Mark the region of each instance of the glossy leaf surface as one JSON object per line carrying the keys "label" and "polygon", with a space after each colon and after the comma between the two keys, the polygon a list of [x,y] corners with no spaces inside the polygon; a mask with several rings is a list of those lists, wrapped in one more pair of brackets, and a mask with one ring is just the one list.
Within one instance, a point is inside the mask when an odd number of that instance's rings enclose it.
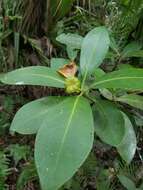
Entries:
{"label": "glossy leaf surface", "polygon": [[121,142],[124,136],[125,131],[124,124],[124,119],[121,113],[114,104],[111,103],[107,101],[105,101],[99,100],[101,101],[97,101],[93,108],[94,117],[94,121],[95,131],[102,141],[113,146],[118,146]]}
{"label": "glossy leaf surface", "polygon": [[[16,114],[12,122],[11,127],[10,129],[21,134],[32,134],[37,133],[37,132],[44,121],[48,119],[49,118],[53,117],[53,112],[51,113],[52,108],[58,104],[63,101],[64,98],[62,97],[56,97],[52,96],[54,97],[48,97],[36,100],[29,103],[23,106]],[[55,112],[54,114],[60,114]]]}
{"label": "glossy leaf surface", "polygon": [[128,163],[130,163],[134,156],[136,150],[137,144],[136,136],[131,122],[128,117],[124,114],[123,114],[125,122],[125,134],[123,139],[119,146],[117,148],[118,151],[123,160],[124,160]]}
{"label": "glossy leaf surface", "polygon": [[27,67],[15,70],[16,71],[9,72],[4,75],[3,76],[1,79],[2,82],[6,84],[15,85],[35,85],[46,86],[53,87],[64,88],[64,79],[55,71],[50,68],[42,66],[30,66],[32,67]]}
{"label": "glossy leaf surface", "polygon": [[[56,190],[68,180],[69,180],[78,169],[87,157],[92,147],[93,143],[93,138],[94,130],[92,112],[90,106],[88,102],[85,98],[79,96],[77,97],[70,97],[62,103],[53,109],[53,117],[47,119],[47,120],[42,126],[39,130],[36,138],[35,153],[35,157],[37,169],[40,177],[41,185],[43,190]],[[55,111],[59,113],[58,115],[54,115]]]}
{"label": "glossy leaf surface", "polygon": [[106,55],[107,54],[110,43],[109,36],[107,29],[104,27],[97,27],[89,32],[84,39],[82,45],[80,61],[81,72],[84,77],[85,75],[85,78],[91,74],[94,73],[95,69],[101,64]]}
{"label": "glossy leaf surface", "polygon": [[91,86],[91,88],[112,88],[116,89],[120,88],[125,89],[135,89],[135,90],[139,89],[143,89],[143,69],[121,69],[123,70],[116,71],[106,74],[103,76],[97,79]]}

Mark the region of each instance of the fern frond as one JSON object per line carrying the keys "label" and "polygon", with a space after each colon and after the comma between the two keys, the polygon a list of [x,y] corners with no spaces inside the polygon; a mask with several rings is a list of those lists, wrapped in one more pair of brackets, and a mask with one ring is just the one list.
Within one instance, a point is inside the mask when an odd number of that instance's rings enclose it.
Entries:
{"label": "fern frond", "polygon": [[9,168],[8,170],[9,161],[3,151],[0,151],[0,190],[6,190],[6,186],[5,182],[7,178],[7,177],[9,174]]}

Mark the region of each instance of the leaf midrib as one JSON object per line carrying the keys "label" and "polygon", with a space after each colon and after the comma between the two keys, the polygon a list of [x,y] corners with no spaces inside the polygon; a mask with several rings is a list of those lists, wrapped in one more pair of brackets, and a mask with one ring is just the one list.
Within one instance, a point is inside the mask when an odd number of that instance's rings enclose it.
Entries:
{"label": "leaf midrib", "polygon": [[39,74],[31,74],[34,76],[39,76],[45,78],[47,78],[60,82],[64,84],[64,81],[61,80],[53,77],[51,76],[47,76]]}
{"label": "leaf midrib", "polygon": [[116,77],[118,78],[107,79],[100,81],[96,82],[90,86],[90,88],[94,87],[98,85],[106,83],[112,81],[120,80],[131,79],[143,79],[143,77]]}
{"label": "leaf midrib", "polygon": [[53,173],[55,173],[57,169],[58,163],[60,159],[60,157],[64,144],[64,143],[66,139],[66,137],[70,128],[70,125],[72,121],[75,111],[76,107],[77,107],[78,101],[81,96],[80,94],[75,100],[74,105],[73,103],[73,107],[69,116],[69,119],[66,126],[65,125],[65,130],[62,140],[59,150],[57,154],[57,160],[56,158],[55,168]]}

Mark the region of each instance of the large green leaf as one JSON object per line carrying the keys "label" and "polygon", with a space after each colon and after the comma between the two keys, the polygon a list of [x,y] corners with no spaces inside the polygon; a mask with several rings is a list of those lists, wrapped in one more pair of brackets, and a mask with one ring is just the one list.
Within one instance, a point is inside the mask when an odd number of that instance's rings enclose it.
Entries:
{"label": "large green leaf", "polygon": [[16,71],[9,72],[2,76],[4,77],[0,78],[2,82],[6,84],[17,85],[35,85],[46,86],[53,87],[64,88],[64,79],[55,71],[50,68],[42,66],[30,66],[32,67],[27,67],[15,70]]}
{"label": "large green leaf", "polygon": [[[32,134],[37,133],[38,130],[44,121],[49,118],[53,117],[53,112],[51,112],[52,108],[58,104],[63,101],[64,98],[62,97],[44,97],[46,98],[39,99],[31,102],[23,106],[16,114],[12,122],[11,127],[10,129],[21,134]],[[55,112],[54,114],[60,114]]]}
{"label": "large green leaf", "polygon": [[137,145],[136,136],[131,122],[128,117],[124,114],[123,114],[125,122],[125,134],[123,139],[119,146],[117,148],[118,151],[123,160],[124,160],[128,163],[130,163],[134,156],[136,149]]}
{"label": "large green leaf", "polygon": [[136,108],[141,109],[143,110],[143,97],[139,95],[128,94],[123,96],[122,96],[116,99],[117,101],[125,103],[130,105]]}
{"label": "large green leaf", "polygon": [[96,103],[93,108],[94,118],[94,122],[95,130],[96,134],[100,137],[102,141],[113,146],[118,146],[121,142],[124,136],[125,131],[124,124],[124,119],[120,111],[114,104],[107,101],[105,101],[99,100],[101,101],[96,101]]}
{"label": "large green leaf", "polygon": [[[66,100],[53,109],[53,117],[47,119],[47,120],[42,126],[39,130],[36,138],[35,153],[35,159],[37,168],[40,178],[42,190],[56,190],[68,180],[69,180],[78,169],[87,157],[92,147],[93,143],[94,129],[92,112],[89,103],[85,98],[79,96],[77,97],[70,97]],[[55,111],[59,113],[58,115],[54,115]]]}
{"label": "large green leaf", "polygon": [[82,45],[80,61],[81,72],[84,77],[85,78],[91,74],[93,74],[95,70],[102,62],[105,57],[109,47],[110,43],[109,36],[108,32],[106,28],[102,26],[103,27],[97,27],[89,32],[84,39]]}
{"label": "large green leaf", "polygon": [[135,90],[139,89],[143,89],[143,69],[134,69],[130,68],[132,69],[124,69],[117,71],[116,71],[106,74],[103,76],[97,79],[90,87],[91,88],[112,88],[116,89],[120,88],[125,89],[135,89]]}

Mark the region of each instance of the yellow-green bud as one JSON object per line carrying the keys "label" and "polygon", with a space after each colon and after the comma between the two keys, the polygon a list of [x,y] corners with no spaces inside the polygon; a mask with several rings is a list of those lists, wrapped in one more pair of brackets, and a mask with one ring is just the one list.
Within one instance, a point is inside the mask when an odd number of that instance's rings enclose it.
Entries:
{"label": "yellow-green bud", "polygon": [[66,91],[68,94],[75,93],[80,93],[81,89],[80,88],[81,84],[78,78],[76,77],[70,77],[65,80]]}

